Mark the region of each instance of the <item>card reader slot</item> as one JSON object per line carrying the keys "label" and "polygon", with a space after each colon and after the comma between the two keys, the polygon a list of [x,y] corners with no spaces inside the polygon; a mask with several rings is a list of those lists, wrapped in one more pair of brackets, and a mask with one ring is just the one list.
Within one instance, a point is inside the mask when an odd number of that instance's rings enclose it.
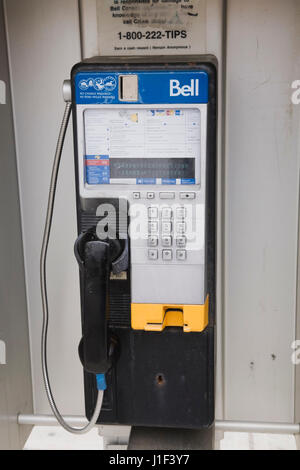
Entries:
{"label": "card reader slot", "polygon": [[120,75],[119,78],[119,97],[120,101],[129,102],[133,102],[138,101],[138,78],[136,74],[128,74],[124,75]]}

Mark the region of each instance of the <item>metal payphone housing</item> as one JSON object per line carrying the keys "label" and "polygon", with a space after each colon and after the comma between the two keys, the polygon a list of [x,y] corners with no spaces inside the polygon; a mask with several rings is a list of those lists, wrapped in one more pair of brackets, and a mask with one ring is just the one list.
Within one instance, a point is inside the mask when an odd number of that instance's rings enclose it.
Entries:
{"label": "metal payphone housing", "polygon": [[[211,425],[214,419],[215,234],[216,94],[216,69],[213,58],[179,57],[169,59],[121,58],[98,58],[78,64],[72,70],[72,89],[78,228],[79,234],[96,227],[103,219],[109,228],[110,222],[98,208],[103,204],[110,204],[115,208],[118,234],[125,238],[132,208],[136,203],[144,207],[147,237],[128,237],[130,268],[120,276],[111,276],[109,283],[109,330],[118,340],[118,359],[107,374],[108,389],[105,393],[99,422],[136,425],[197,428]],[[134,163],[110,156],[113,137],[108,123],[107,146],[105,151],[104,123],[107,115],[112,120],[116,119],[116,113],[129,113],[135,124],[131,128],[144,122],[151,122],[149,117],[157,114],[160,127],[166,124],[159,116],[177,116],[185,122],[188,141],[183,150],[192,154],[165,160],[166,169],[159,166],[160,161],[153,156],[153,148],[150,148],[151,158],[136,156]],[[91,416],[96,398],[95,376],[85,372],[86,415]],[[196,232],[197,243],[193,244],[185,232],[189,222]],[[174,153],[179,152],[178,128],[173,127]],[[117,152],[126,153],[126,134],[122,150],[120,142],[114,143]],[[134,148],[138,135],[131,135],[130,146]],[[84,323],[84,305],[81,315]]]}

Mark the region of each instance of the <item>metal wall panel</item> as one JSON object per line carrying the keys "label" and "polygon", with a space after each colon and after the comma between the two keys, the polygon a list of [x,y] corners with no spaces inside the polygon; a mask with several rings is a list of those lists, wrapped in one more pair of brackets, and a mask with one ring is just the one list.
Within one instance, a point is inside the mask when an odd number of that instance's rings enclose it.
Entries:
{"label": "metal wall panel", "polygon": [[256,0],[249,1],[229,0],[228,7],[226,153],[226,195],[225,232],[226,242],[225,283],[225,418],[231,420],[294,422],[294,367],[291,361],[291,344],[295,337],[295,315],[299,170],[299,109],[291,104],[291,83],[300,76],[299,52],[300,26],[299,15],[300,1]]}
{"label": "metal wall panel", "polygon": [[[35,413],[50,413],[43,385],[40,360],[40,341],[42,317],[39,276],[39,259],[51,171],[57,138],[64,107],[62,95],[62,81],[69,77],[71,66],[81,59],[78,6],[77,0],[8,0],[6,4],[15,116],[18,166],[20,186],[29,318],[30,326],[31,352]],[[49,304],[50,310],[49,341],[49,370],[55,396],[62,412],[72,414],[83,414],[84,408],[82,368],[76,351],[81,333],[78,268],[73,254],[73,242],[76,237],[76,223],[72,133],[70,125],[66,141],[59,178],[53,225],[49,248],[48,271]]]}
{"label": "metal wall panel", "polygon": [[0,218],[1,222],[0,241],[0,337],[1,344],[0,371],[0,449],[18,449],[22,448],[31,429],[30,425],[22,427],[17,425],[17,414],[32,412],[32,396],[27,309],[26,300],[20,212],[13,124],[9,77],[9,71],[3,7],[2,1],[0,1],[0,79],[5,85],[5,92],[2,96],[0,107],[0,140],[1,144],[0,155],[1,170],[0,175]]}

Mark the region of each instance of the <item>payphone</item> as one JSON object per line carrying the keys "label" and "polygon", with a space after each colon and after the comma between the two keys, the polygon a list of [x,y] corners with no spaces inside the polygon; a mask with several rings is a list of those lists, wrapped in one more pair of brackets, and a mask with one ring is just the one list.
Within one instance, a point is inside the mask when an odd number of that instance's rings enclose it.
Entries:
{"label": "payphone", "polygon": [[[215,310],[215,175],[216,153],[216,70],[213,58],[190,57],[169,58],[97,58],[77,64],[72,71],[71,76],[77,206],[78,238],[75,244],[75,253],[80,269],[82,324],[83,335],[79,347],[79,353],[84,369],[86,416],[94,423],[191,428],[208,427],[214,422],[214,332]],[[67,122],[71,108],[70,104],[64,117]],[[99,391],[104,390],[104,396],[99,401]],[[61,144],[66,126],[62,127]]]}

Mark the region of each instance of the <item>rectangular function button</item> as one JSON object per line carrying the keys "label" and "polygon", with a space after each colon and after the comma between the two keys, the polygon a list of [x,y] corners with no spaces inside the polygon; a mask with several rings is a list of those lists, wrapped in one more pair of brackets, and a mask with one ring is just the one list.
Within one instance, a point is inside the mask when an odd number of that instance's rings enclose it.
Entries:
{"label": "rectangular function button", "polygon": [[168,261],[172,260],[172,250],[163,250],[162,254],[162,258],[164,261]]}
{"label": "rectangular function button", "polygon": [[174,199],[175,197],[175,193],[173,192],[160,192],[159,195],[160,199]]}
{"label": "rectangular function button", "polygon": [[148,192],[147,195],[147,199],[154,199],[155,197],[155,193],[153,192]]}
{"label": "rectangular function button", "polygon": [[157,260],[158,258],[158,250],[154,249],[149,249],[148,252],[148,256],[149,260]]}
{"label": "rectangular function button", "polygon": [[181,192],[180,195],[180,199],[195,199],[196,197],[196,193],[192,192]]}
{"label": "rectangular function button", "polygon": [[133,199],[140,199],[141,195],[140,192],[133,192]]}

